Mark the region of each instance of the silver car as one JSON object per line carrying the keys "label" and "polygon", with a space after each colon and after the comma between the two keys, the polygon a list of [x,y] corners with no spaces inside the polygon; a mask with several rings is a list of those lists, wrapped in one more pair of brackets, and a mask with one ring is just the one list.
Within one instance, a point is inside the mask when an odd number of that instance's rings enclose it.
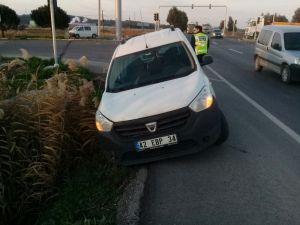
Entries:
{"label": "silver car", "polygon": [[281,75],[281,81],[287,84],[291,82],[296,80],[300,81],[300,26],[286,25],[270,25],[263,28],[257,40],[256,45],[254,56],[255,62],[255,70],[259,72],[264,68],[270,69],[277,73]]}

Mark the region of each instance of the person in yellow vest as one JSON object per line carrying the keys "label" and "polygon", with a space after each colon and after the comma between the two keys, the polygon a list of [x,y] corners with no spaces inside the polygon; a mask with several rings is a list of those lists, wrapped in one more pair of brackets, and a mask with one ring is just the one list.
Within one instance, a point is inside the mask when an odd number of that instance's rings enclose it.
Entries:
{"label": "person in yellow vest", "polygon": [[209,38],[207,34],[203,33],[202,28],[202,26],[198,26],[200,25],[194,27],[194,34],[191,38],[191,44],[193,48],[194,49],[200,63],[201,64],[203,63],[202,59],[204,55],[208,54],[209,44]]}

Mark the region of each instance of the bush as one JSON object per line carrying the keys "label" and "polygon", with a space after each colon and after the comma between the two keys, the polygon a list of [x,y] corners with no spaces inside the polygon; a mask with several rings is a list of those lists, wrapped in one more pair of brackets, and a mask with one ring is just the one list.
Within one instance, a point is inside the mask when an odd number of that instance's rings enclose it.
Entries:
{"label": "bush", "polygon": [[[97,149],[96,134],[94,119],[96,108],[99,102],[97,94],[102,90],[95,90],[93,81],[84,79],[89,71],[84,70],[84,75],[81,74],[82,68],[70,70],[68,66],[62,64],[60,69],[51,70],[47,72],[43,70],[47,65],[52,64],[53,60],[43,60],[36,58],[27,58],[27,60],[17,59],[11,61],[0,66],[0,186],[0,211],[1,223],[8,225],[33,224],[38,216],[41,207],[45,206],[57,193],[58,188],[66,173],[67,174],[81,162],[85,155],[90,155],[92,159]],[[108,161],[102,160],[103,168]]]}

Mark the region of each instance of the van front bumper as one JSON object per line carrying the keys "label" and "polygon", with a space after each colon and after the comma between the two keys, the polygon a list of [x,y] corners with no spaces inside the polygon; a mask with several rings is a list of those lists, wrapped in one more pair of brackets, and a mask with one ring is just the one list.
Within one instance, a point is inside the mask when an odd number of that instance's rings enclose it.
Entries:
{"label": "van front bumper", "polygon": [[[138,137],[130,137],[126,138],[119,135],[114,128],[111,132],[99,133],[99,138],[100,144],[105,151],[113,151],[118,162],[125,165],[129,165],[145,163],[153,161],[182,156],[200,151],[214,144],[220,136],[221,128],[221,112],[215,101],[214,103],[209,109],[196,113],[188,108],[183,109],[189,111],[189,116],[186,121],[185,124],[180,127],[168,130],[162,132],[150,133],[146,135]],[[160,148],[146,150],[139,153],[135,148],[136,142],[165,136],[176,133],[178,142],[176,145],[168,146]],[[170,112],[161,115],[140,119],[137,121],[145,124],[149,122],[155,122],[162,115],[167,117]],[[131,122],[135,123],[137,120]]]}

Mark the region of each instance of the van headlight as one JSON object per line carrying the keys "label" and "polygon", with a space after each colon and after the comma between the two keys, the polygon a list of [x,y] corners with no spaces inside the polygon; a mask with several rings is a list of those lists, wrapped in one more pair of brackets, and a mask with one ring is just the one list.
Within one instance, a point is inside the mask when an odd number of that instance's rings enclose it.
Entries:
{"label": "van headlight", "polygon": [[300,65],[300,58],[296,58],[295,60],[295,64]]}
{"label": "van headlight", "polygon": [[98,131],[103,132],[107,132],[111,131],[112,127],[113,127],[113,123],[107,119],[107,118],[102,115],[100,111],[97,111],[96,114],[96,126]]}
{"label": "van headlight", "polygon": [[213,95],[211,91],[210,90],[209,86],[204,86],[204,87],[192,102],[189,106],[189,108],[193,110],[195,112],[199,112],[208,108],[212,106],[213,102]]}

